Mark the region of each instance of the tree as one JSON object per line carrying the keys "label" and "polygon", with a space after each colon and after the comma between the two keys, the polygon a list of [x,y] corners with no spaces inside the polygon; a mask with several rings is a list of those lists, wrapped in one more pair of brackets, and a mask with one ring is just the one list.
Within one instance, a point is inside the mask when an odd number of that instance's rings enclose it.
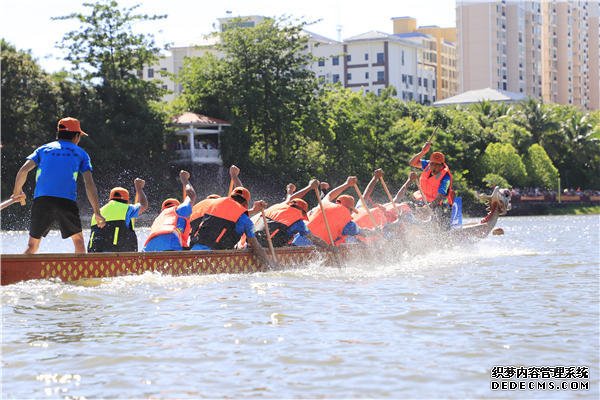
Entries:
{"label": "tree", "polygon": [[81,73],[84,80],[90,80],[96,78],[103,80],[105,85],[114,82],[133,79],[137,79],[137,71],[141,71],[145,65],[151,65],[155,61],[161,49],[156,46],[152,35],[138,34],[133,33],[133,23],[138,22],[151,21],[166,18],[166,15],[158,15],[134,14],[133,11],[140,7],[140,3],[129,8],[120,9],[117,0],[102,0],[95,3],[82,3],[90,10],[89,14],[77,13],[51,18],[55,20],[63,20],[76,19],[82,24],[78,30],[67,32],[57,47],[69,51],[65,59],[71,62],[77,71]]}
{"label": "tree", "polygon": [[55,139],[56,126],[59,116],[60,92],[51,77],[41,69],[29,52],[19,51],[3,39],[0,43],[2,64],[1,73],[2,100],[1,105],[1,118],[2,160],[1,165],[2,173],[2,191],[3,195],[11,193],[15,175],[27,156],[42,143],[51,141]]}
{"label": "tree", "polygon": [[[252,28],[242,27],[243,19],[234,20],[220,36],[221,41],[217,48],[223,55],[220,63],[209,58],[190,60],[181,78],[184,89],[200,88],[199,94],[185,93],[190,109],[201,111],[206,108],[210,99],[218,98],[232,124],[228,140],[250,144],[247,154],[239,145],[238,160],[224,160],[243,164],[246,159],[256,165],[275,165],[284,168],[295,163],[292,155],[304,142],[301,137],[316,90],[316,79],[307,66],[312,60],[312,56],[306,51],[308,38],[303,29],[306,23],[296,23],[283,19],[267,19]],[[208,69],[201,70],[202,65]]]}
{"label": "tree", "polygon": [[495,174],[500,176],[507,180],[509,184],[517,186],[524,186],[527,182],[527,173],[525,167],[521,158],[513,146],[507,143],[489,143],[482,158],[482,163],[486,174]]}
{"label": "tree", "polygon": [[[76,104],[66,104],[66,108],[76,109],[83,105],[76,116],[82,120],[83,127],[87,125],[90,135],[84,143],[98,168],[100,182],[103,175],[114,185],[115,180],[126,181],[141,173],[155,175],[161,183],[167,161],[163,155],[163,116],[151,105],[160,99],[162,93],[155,82],[143,81],[136,73],[147,64],[151,64],[157,59],[160,49],[154,45],[153,35],[133,33],[134,23],[159,19],[165,16],[151,16],[133,13],[140,5],[121,9],[116,1],[105,1],[94,3],[84,3],[88,13],[75,13],[53,19],[60,20],[75,19],[81,23],[80,29],[67,32],[57,47],[68,50],[66,59],[74,65],[82,90],[69,98]],[[90,97],[84,100],[80,97],[85,91]]]}
{"label": "tree", "polygon": [[548,189],[556,187],[558,184],[558,180],[559,176],[558,171],[547,154],[543,147],[538,144],[533,144],[528,150],[525,159],[525,164],[530,182],[530,186],[540,187]]}

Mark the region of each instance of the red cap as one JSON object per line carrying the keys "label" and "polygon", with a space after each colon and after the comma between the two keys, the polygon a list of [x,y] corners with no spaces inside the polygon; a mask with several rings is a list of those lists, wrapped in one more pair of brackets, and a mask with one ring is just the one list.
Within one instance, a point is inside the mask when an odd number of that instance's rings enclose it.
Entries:
{"label": "red cap", "polygon": [[115,199],[116,200],[122,200],[129,201],[129,193],[127,189],[120,187],[116,187],[111,190],[109,198],[111,200]]}
{"label": "red cap", "polygon": [[355,207],[354,209],[355,202],[354,198],[352,196],[348,195],[341,195],[336,199],[336,203],[340,204],[344,206],[350,210],[352,212],[356,213],[358,212]]}
{"label": "red cap", "polygon": [[57,125],[57,131],[62,132],[66,131],[73,132],[78,132],[82,134],[83,135],[88,136],[88,134],[81,130],[80,124],[79,120],[76,119],[71,117],[67,117],[60,120],[59,121]]}
{"label": "red cap", "polygon": [[442,164],[446,163],[445,162],[445,157],[443,153],[439,152],[433,152],[431,156],[430,161],[431,162]]}
{"label": "red cap", "polygon": [[230,197],[236,196],[240,196],[245,199],[246,203],[250,204],[249,203],[251,199],[251,195],[248,189],[247,189],[243,187],[238,187],[234,188],[230,195]]}
{"label": "red cap", "polygon": [[302,211],[304,215],[304,219],[307,219],[308,205],[303,199],[293,199],[288,202],[289,205],[298,208]]}
{"label": "red cap", "polygon": [[162,202],[161,210],[163,210],[170,207],[176,207],[180,205],[180,201],[174,198],[169,198]]}

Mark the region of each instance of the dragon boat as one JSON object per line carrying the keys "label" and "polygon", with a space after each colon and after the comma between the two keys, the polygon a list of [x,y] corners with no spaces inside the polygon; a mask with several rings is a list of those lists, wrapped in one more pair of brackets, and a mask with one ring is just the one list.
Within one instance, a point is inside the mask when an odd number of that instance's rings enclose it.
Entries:
{"label": "dragon boat", "polygon": [[[73,254],[66,253],[25,255],[21,254],[4,254],[0,255],[1,285],[7,285],[34,279],[51,279],[69,282],[85,279],[106,278],[155,272],[168,275],[219,274],[223,273],[232,274],[263,272],[268,269],[248,250],[220,250],[215,251],[134,252]],[[358,245],[342,245],[336,253],[312,247],[285,247],[274,249],[278,264],[283,268],[308,264],[312,262],[319,262],[325,265],[339,265],[362,255],[364,247]],[[504,215],[510,208],[510,192],[496,187],[491,195],[482,197],[488,204],[488,214],[480,222],[466,225],[446,232],[445,240],[449,243],[457,243],[485,238],[492,232],[500,215]]]}

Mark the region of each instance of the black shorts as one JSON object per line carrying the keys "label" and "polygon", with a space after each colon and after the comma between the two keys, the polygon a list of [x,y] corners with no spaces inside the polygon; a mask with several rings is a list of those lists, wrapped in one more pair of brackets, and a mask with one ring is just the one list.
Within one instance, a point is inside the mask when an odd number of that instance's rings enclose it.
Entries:
{"label": "black shorts", "polygon": [[80,221],[79,210],[76,202],[68,199],[49,196],[42,196],[34,199],[32,208],[30,229],[29,233],[32,238],[39,239],[47,235],[54,221],[58,222],[61,233],[63,239],[70,237],[75,234],[82,232],[81,219]]}

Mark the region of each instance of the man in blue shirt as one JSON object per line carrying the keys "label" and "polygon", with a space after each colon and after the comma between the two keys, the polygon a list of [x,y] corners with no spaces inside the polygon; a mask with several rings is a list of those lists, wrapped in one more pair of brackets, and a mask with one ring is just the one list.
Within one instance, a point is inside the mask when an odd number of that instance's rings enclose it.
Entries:
{"label": "man in blue shirt", "polygon": [[57,127],[57,140],[46,144],[36,149],[27,159],[16,175],[12,198],[17,199],[25,198],[22,188],[26,181],[29,172],[37,167],[36,174],[36,183],[32,211],[28,245],[25,254],[33,254],[37,252],[42,238],[47,235],[54,221],[58,222],[63,239],[71,237],[75,248],[75,253],[86,253],[78,207],[76,202],[77,194],[77,178],[80,172],[83,176],[87,196],[99,227],[104,227],[105,219],[101,216],[97,190],[92,175],[92,167],[89,155],[78,145],[82,136],[89,136],[80,128],[80,122],[74,118],[68,117],[60,120]]}

